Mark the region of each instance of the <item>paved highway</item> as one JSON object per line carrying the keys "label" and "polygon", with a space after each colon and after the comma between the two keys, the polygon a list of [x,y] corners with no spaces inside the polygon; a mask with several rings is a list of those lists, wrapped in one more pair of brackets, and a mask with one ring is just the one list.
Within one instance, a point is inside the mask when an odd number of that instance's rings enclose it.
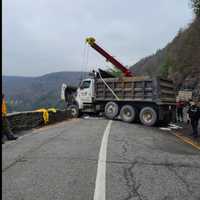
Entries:
{"label": "paved highway", "polygon": [[162,131],[155,127],[149,128],[136,124],[128,124],[118,121],[110,121],[103,119],[76,119],[30,131],[16,141],[8,142],[2,146],[2,194],[3,200],[112,200],[200,200],[200,151],[192,146],[183,142],[178,138],[166,131]]}

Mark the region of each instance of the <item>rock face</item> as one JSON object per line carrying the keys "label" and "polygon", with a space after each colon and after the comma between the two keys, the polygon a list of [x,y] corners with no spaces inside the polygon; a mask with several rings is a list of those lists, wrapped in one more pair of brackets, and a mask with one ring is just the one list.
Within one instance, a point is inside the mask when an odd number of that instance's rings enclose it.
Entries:
{"label": "rock face", "polygon": [[145,58],[140,61],[131,67],[131,68],[137,75],[146,74],[153,76],[157,75],[161,75],[171,79],[175,82],[177,90],[182,89],[191,89],[194,91],[194,95],[200,95],[200,52],[200,17],[197,17],[188,27],[188,28],[184,30],[180,30],[176,37],[174,38],[172,42],[168,44],[165,48],[156,52],[155,54]]}

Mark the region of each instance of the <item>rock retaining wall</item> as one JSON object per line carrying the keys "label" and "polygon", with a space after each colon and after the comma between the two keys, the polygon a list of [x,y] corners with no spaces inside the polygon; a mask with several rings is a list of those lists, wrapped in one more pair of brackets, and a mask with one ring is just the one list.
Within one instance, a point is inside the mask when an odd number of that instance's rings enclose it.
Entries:
{"label": "rock retaining wall", "polygon": [[69,110],[65,110],[61,111],[62,110],[58,110],[55,112],[49,111],[49,121],[45,124],[44,121],[43,116],[43,112],[37,112],[33,111],[16,113],[12,113],[7,116],[10,123],[11,129],[15,132],[23,130],[27,130],[33,128],[39,127],[44,125],[53,124],[54,123],[63,121],[68,119],[71,118],[71,114]]}

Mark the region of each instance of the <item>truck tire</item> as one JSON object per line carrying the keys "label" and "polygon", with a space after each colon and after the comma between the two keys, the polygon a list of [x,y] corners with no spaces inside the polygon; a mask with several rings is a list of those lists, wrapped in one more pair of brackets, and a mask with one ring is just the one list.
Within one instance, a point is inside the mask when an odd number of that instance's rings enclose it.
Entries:
{"label": "truck tire", "polygon": [[134,108],[130,105],[125,105],[121,108],[120,112],[120,116],[123,121],[126,122],[130,123],[134,121],[136,116],[136,112]]}
{"label": "truck tire", "polygon": [[77,105],[70,105],[69,107],[68,105],[68,110],[70,110],[70,113],[72,118],[77,118],[79,115],[79,109]]}
{"label": "truck tire", "polygon": [[155,125],[155,122],[156,124],[158,118],[157,113],[154,108],[150,107],[144,107],[140,112],[139,116],[141,123],[147,126],[151,126]]}
{"label": "truck tire", "polygon": [[109,119],[113,119],[118,115],[119,111],[119,107],[117,103],[113,102],[108,102],[105,107],[105,116]]}

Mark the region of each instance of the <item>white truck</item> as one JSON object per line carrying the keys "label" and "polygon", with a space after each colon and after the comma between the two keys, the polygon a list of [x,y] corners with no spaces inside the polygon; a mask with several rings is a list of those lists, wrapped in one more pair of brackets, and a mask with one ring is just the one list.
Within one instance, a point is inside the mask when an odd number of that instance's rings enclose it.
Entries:
{"label": "white truck", "polygon": [[82,113],[96,113],[103,112],[107,118],[112,119],[119,118],[126,122],[140,121],[143,125],[152,126],[159,122],[163,122],[168,123],[175,115],[175,93],[173,89],[173,83],[168,80],[160,78],[140,77],[103,78],[94,77],[92,78],[84,79],[79,86],[76,91],[70,92],[70,89],[65,88],[65,98],[68,105],[68,109],[71,109],[73,117],[78,117]]}
{"label": "white truck", "polygon": [[72,115],[75,117],[82,113],[90,112],[95,113],[103,112],[107,118],[112,119],[119,118],[126,122],[140,121],[143,125],[152,126],[161,121],[167,123],[175,117],[175,104],[176,100],[173,82],[169,80],[158,77],[153,78],[146,76],[141,77],[133,76],[132,72],[124,66],[112,56],[110,55],[98,45],[95,42],[95,38],[87,38],[86,41],[88,44],[102,55],[118,69],[122,70],[123,76],[115,77],[101,70],[97,72],[93,71],[90,78],[84,79],[76,90],[69,87],[65,86],[63,91],[68,107],[72,111]]}

